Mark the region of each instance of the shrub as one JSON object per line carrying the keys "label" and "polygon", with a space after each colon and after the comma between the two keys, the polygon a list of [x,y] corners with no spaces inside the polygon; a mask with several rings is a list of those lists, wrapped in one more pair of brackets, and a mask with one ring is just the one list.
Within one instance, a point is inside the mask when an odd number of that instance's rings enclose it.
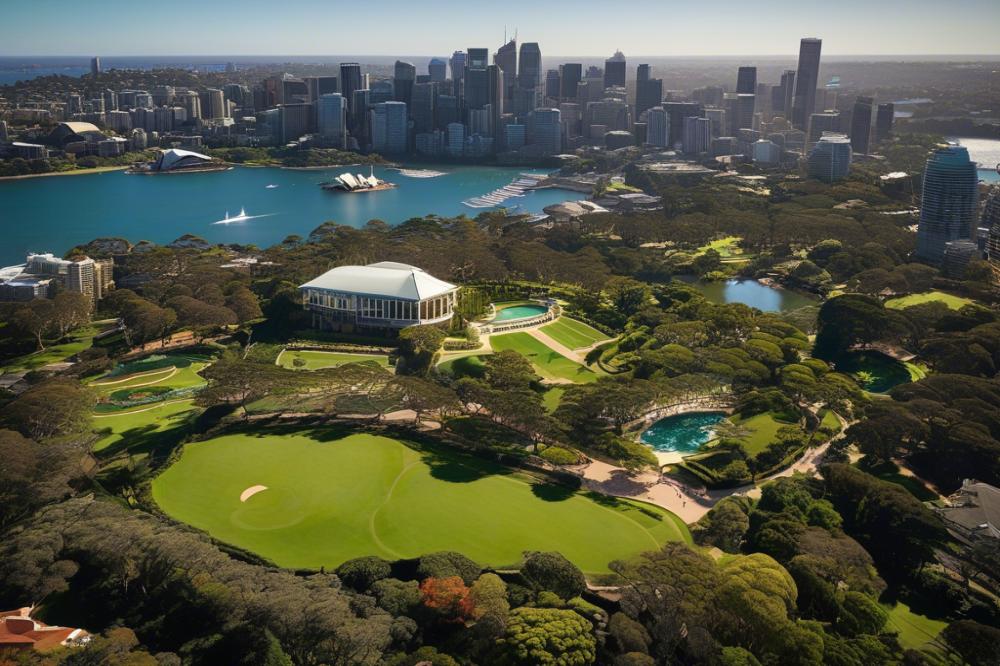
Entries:
{"label": "shrub", "polygon": [[533,552],[528,555],[522,568],[522,575],[538,590],[548,590],[553,592],[563,599],[570,599],[580,595],[586,588],[586,582],[583,573],[573,564],[558,552]]}
{"label": "shrub", "polygon": [[389,563],[375,556],[365,556],[346,561],[337,568],[335,572],[344,584],[359,592],[363,592],[369,590],[375,582],[388,577],[392,571]]}
{"label": "shrub", "polygon": [[551,463],[558,465],[569,465],[576,464],[579,460],[579,456],[574,452],[561,446],[550,446],[542,451],[540,456]]}
{"label": "shrub", "polygon": [[454,576],[460,577],[467,585],[471,585],[478,577],[481,571],[480,566],[470,559],[460,553],[449,551],[441,551],[422,556],[419,560],[417,570],[419,578],[446,578]]}

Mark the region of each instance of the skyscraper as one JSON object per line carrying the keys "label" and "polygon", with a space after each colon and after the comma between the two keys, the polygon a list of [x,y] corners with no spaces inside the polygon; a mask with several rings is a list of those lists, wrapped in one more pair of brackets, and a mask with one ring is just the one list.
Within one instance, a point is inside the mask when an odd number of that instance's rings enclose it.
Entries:
{"label": "skyscraper", "polygon": [[1000,189],[994,189],[986,202],[980,222],[980,227],[988,229],[987,248],[987,255],[990,263],[995,270],[1000,270]]}
{"label": "skyscraper", "polygon": [[416,78],[416,68],[412,63],[396,60],[394,67],[394,76],[393,80],[394,100],[398,102],[403,102],[409,106],[412,102],[412,94],[413,88]]}
{"label": "skyscraper", "polygon": [[924,175],[920,217],[917,234],[917,257],[933,265],[940,265],[943,260],[946,242],[971,238],[978,205],[978,177],[975,162],[971,161],[966,148],[955,145],[941,146],[933,152],[927,161]]}
{"label": "skyscraper", "polygon": [[443,82],[447,80],[447,69],[448,65],[447,61],[441,58],[432,58],[428,64],[428,72],[431,82]]}
{"label": "skyscraper", "polygon": [[465,74],[466,62],[466,53],[463,51],[454,51],[450,60],[451,76],[454,86],[453,92],[455,96],[460,98],[463,94],[463,86]]}
{"label": "skyscraper", "polygon": [[668,147],[669,143],[669,117],[665,110],[660,106],[656,106],[646,110],[646,118],[647,130],[646,143],[652,146],[664,148]]}
{"label": "skyscraper", "polygon": [[429,82],[427,83],[416,83],[413,87],[409,111],[414,124],[414,131],[418,133],[430,132],[435,126],[435,106],[438,84]]}
{"label": "skyscraper", "polygon": [[872,117],[874,101],[872,97],[858,96],[854,105],[852,113],[850,134],[852,149],[855,154],[867,155],[870,151],[870,141],[872,126]]}
{"label": "skyscraper", "polygon": [[540,49],[538,43],[522,43],[520,47],[519,58],[519,67],[517,79],[517,85],[523,89],[536,89],[540,87],[542,82],[541,55]]}
{"label": "skyscraper", "polygon": [[603,84],[605,89],[616,86],[625,87],[626,83],[626,59],[624,55],[621,51],[616,51],[614,55],[605,61]]}
{"label": "skyscraper", "polygon": [[407,109],[406,104],[398,101],[389,101],[375,105],[371,113],[372,145],[374,151],[389,154],[397,154],[405,152],[407,148]]}
{"label": "skyscraper", "polygon": [[504,94],[506,87],[504,80],[504,73],[498,64],[492,64],[487,67],[487,103],[490,113],[490,124],[489,135],[499,139],[501,131],[501,121],[504,111]]}
{"label": "skyscraper", "polygon": [[809,154],[807,165],[807,173],[810,178],[815,178],[829,183],[844,177],[849,173],[852,156],[851,142],[847,136],[842,134],[827,133],[821,137]]}
{"label": "skyscraper", "polygon": [[894,119],[894,104],[890,102],[878,104],[877,110],[875,134],[876,142],[880,142],[885,140],[891,135]]}
{"label": "skyscraper", "polygon": [[708,118],[702,117],[686,117],[684,120],[682,140],[682,146],[683,152],[690,154],[700,154],[709,152],[711,142],[711,122]]}
{"label": "skyscraper", "polygon": [[652,79],[650,74],[651,70],[649,64],[640,64],[637,68],[636,91],[636,118],[639,118],[644,111],[651,108],[659,105],[663,100],[662,79]]}
{"label": "skyscraper", "polygon": [[795,89],[792,110],[792,122],[795,127],[806,131],[809,120],[815,109],[815,103],[819,72],[822,40],[814,38],[803,38],[800,43],[800,49],[797,70],[795,80]]}
{"label": "skyscraper", "polygon": [[351,106],[354,101],[354,92],[365,87],[362,83],[362,77],[360,64],[356,63],[340,63],[340,92]]}
{"label": "skyscraper", "polygon": [[102,73],[102,67],[100,57],[96,56],[92,57],[90,65],[91,75],[96,77],[98,75]]}
{"label": "skyscraper", "polygon": [[540,108],[535,110],[530,114],[529,129],[530,143],[536,146],[542,154],[550,155],[559,154],[562,149],[561,113],[558,109]]}
{"label": "skyscraper", "polygon": [[513,38],[499,48],[493,57],[494,64],[497,65],[503,74],[503,99],[507,107],[512,106],[513,90],[516,81],[517,67],[517,45],[515,40]]}
{"label": "skyscraper", "polygon": [[577,96],[577,88],[582,79],[583,67],[582,63],[567,63],[559,66],[560,88],[560,97],[564,99],[570,99],[575,100]]}
{"label": "skyscraper", "polygon": [[558,99],[560,95],[560,71],[551,69],[546,72],[544,96],[547,98]]}
{"label": "skyscraper", "polygon": [[366,88],[362,88],[354,91],[349,105],[350,114],[348,125],[350,133],[362,144],[366,144],[370,137],[370,90]]}
{"label": "skyscraper", "polygon": [[668,147],[672,148],[683,139],[684,118],[689,117],[704,117],[704,109],[701,104],[693,102],[666,102],[661,104],[669,116],[669,130]]}
{"label": "skyscraper", "polygon": [[740,66],[738,69],[738,74],[736,92],[739,94],[755,94],[757,82],[757,68],[754,66]]}
{"label": "skyscraper", "polygon": [[784,101],[779,105],[773,107],[775,114],[783,116],[787,121],[791,122],[791,118],[794,95],[796,74],[796,70],[785,70],[781,76],[780,87],[784,95]]}
{"label": "skyscraper", "polygon": [[340,93],[327,93],[320,96],[317,102],[317,131],[324,141],[338,148],[346,148],[347,132],[347,105],[346,100]]}

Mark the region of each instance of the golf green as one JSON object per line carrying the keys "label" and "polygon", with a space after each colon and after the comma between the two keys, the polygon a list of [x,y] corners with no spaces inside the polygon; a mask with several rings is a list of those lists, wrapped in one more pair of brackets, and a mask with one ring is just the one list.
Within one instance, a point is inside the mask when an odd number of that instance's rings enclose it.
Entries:
{"label": "golf green", "polygon": [[[409,558],[440,550],[456,550],[484,565],[500,566],[516,564],[526,550],[558,550],[588,573],[606,573],[608,563],[675,540],[691,540],[686,527],[675,515],[657,507],[601,496],[592,496],[545,484],[492,463],[445,450],[419,450],[395,439],[367,434],[349,434],[320,429],[268,435],[234,434],[186,446],[180,459],[152,482],[153,498],[168,515],[204,530],[221,540],[262,555],[282,566],[298,568],[333,567],[356,556],[375,555],[389,559]],[[257,493],[244,496],[257,486]]]}
{"label": "golf green", "polygon": [[[339,366],[352,363],[372,362],[384,367],[389,367],[389,359],[386,354],[345,353],[310,350],[282,350],[277,359],[277,363],[283,367],[291,369],[298,369],[313,370]],[[296,366],[295,361],[300,359],[304,364]]]}

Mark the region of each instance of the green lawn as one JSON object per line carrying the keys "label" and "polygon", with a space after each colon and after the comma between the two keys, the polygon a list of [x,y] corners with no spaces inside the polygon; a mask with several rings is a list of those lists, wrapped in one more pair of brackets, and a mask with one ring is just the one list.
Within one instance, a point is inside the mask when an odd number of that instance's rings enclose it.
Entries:
{"label": "green lawn", "polygon": [[508,349],[512,349],[520,353],[529,359],[537,371],[543,378],[553,380],[568,380],[578,383],[590,382],[596,380],[597,376],[593,371],[559,354],[525,332],[515,332],[490,337],[490,344],[495,351],[502,351]]}
{"label": "green lawn", "polygon": [[950,308],[956,310],[960,309],[966,305],[973,304],[974,300],[967,298],[958,296],[936,290],[909,295],[890,299],[885,302],[885,306],[889,308],[900,309],[920,304],[937,301],[942,302]]}
{"label": "green lawn", "polygon": [[772,442],[776,440],[776,435],[779,428],[793,424],[778,420],[769,412],[755,415],[745,420],[741,419],[735,415],[729,418],[741,428],[751,431],[748,436],[741,438],[744,447],[750,456],[754,456],[762,451]]}
{"label": "green lawn", "polygon": [[183,367],[171,366],[134,374],[117,377],[102,377],[89,383],[90,387],[96,389],[99,393],[107,395],[124,389],[144,387],[168,387],[172,389],[183,388],[201,385],[206,383],[205,379],[197,374],[209,364],[202,362],[194,362]]}
{"label": "green lawn", "polygon": [[[690,542],[688,530],[676,516],[657,507],[601,496],[591,496],[535,481],[491,462],[442,450],[418,450],[399,441],[379,436],[321,429],[280,434],[234,434],[186,445],[180,460],[153,481],[152,494],[159,506],[171,516],[205,530],[218,539],[254,551],[284,567],[331,568],[353,557],[375,555],[390,559],[409,558],[439,550],[457,550],[484,565],[501,566],[517,563],[525,550],[558,550],[588,573],[606,573],[609,561],[658,547],[670,540]],[[268,488],[241,503],[240,494],[258,484]]]}
{"label": "green lawn", "polygon": [[541,327],[541,331],[556,341],[571,349],[584,348],[609,339],[607,335],[582,322],[563,316],[552,323]]}
{"label": "green lawn", "polygon": [[441,363],[438,367],[443,371],[451,373],[456,379],[466,377],[481,378],[485,372],[485,366],[483,362],[483,355],[468,355],[450,359]]}
{"label": "green lawn", "polygon": [[[372,354],[350,353],[330,352],[311,350],[284,350],[278,356],[277,363],[285,368],[312,370],[334,367],[351,363],[374,362],[383,367],[389,367],[389,357],[384,354]],[[306,362],[304,366],[294,366],[295,359],[301,359]]]}
{"label": "green lawn", "polygon": [[714,250],[719,253],[721,258],[729,258],[742,253],[738,245],[742,238],[737,236],[731,236],[712,241],[698,248],[694,255],[702,255],[709,250]]}
{"label": "green lawn", "polygon": [[887,628],[899,633],[899,642],[904,649],[916,649],[937,638],[941,631],[947,626],[947,622],[933,619],[912,612],[908,606],[901,602],[897,602],[893,608],[886,608],[889,614]]}
{"label": "green lawn", "polygon": [[93,449],[96,453],[110,449],[130,448],[144,448],[150,439],[166,436],[172,430],[185,424],[199,410],[194,405],[193,400],[179,400],[177,401],[141,406],[125,411],[109,414],[100,414],[92,417],[92,427],[96,432],[110,427],[111,432],[96,442]]}
{"label": "green lawn", "polygon": [[565,390],[565,389],[559,386],[552,386],[551,388],[547,389],[543,396],[543,403],[547,412],[550,413],[554,412],[558,408]]}
{"label": "green lawn", "polygon": [[48,346],[45,350],[22,356],[12,360],[2,368],[2,372],[14,372],[35,370],[51,363],[62,362],[74,355],[92,346],[93,337],[99,332],[96,326],[85,326],[70,333],[66,342],[60,344]]}

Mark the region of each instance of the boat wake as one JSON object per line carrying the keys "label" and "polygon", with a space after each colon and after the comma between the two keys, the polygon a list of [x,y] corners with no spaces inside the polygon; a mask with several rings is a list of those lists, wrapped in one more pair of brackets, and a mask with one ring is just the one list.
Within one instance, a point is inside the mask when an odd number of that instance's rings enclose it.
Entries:
{"label": "boat wake", "polygon": [[223,219],[210,223],[213,225],[225,225],[245,222],[249,220],[267,217],[275,215],[274,213],[254,215],[248,215],[241,207],[240,214],[231,217],[227,211]]}
{"label": "boat wake", "polygon": [[444,172],[427,169],[410,169],[400,168],[398,170],[401,175],[413,178],[432,178],[447,175],[447,172]]}

